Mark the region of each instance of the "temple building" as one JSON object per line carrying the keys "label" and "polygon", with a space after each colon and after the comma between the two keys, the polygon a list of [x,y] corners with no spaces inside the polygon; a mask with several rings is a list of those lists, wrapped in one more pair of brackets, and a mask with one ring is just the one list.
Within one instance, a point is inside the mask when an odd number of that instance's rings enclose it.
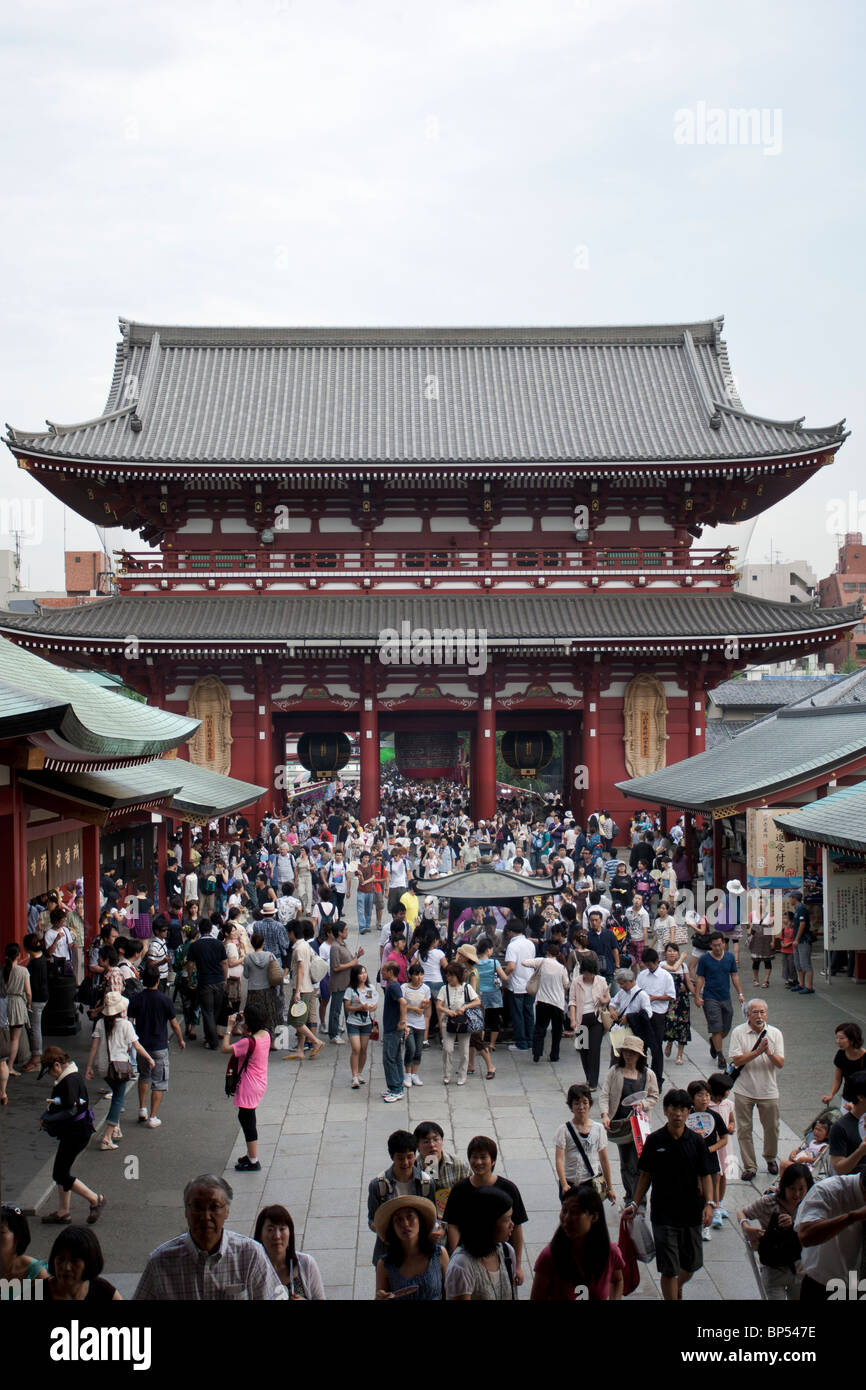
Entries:
{"label": "temple building", "polygon": [[747,412],[738,396],[718,318],[703,322],[626,328],[189,328],[123,321],[105,412],[78,424],[50,424],[44,433],[10,427],[7,442],[18,463],[68,506],[99,525],[126,527],[150,547],[120,553],[115,594],[84,606],[29,615],[0,614],[0,633],[52,661],[113,671],[159,707],[201,722],[187,755],[207,769],[270,788],[252,809],[259,814],[283,797],[286,738],[302,734],[359,736],[362,818],[378,810],[380,736],[394,733],[398,768],[412,777],[445,774],[458,763],[458,736],[468,737],[472,811],[485,818],[495,807],[497,735],[561,733],[564,797],[579,817],[603,805],[622,821],[633,804],[616,785],[704,751],[706,691],[749,662],[792,658],[844,639],[860,620],[860,602],[834,607],[764,601],[736,591],[736,555],[703,540],[705,528],[753,518],[830,464],[847,435],[842,422],[816,429]]}

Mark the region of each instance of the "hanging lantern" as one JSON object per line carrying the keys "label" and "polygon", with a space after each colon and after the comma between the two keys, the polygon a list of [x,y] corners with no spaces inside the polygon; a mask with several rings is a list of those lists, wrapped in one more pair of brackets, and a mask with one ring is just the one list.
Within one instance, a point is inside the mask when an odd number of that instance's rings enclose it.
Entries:
{"label": "hanging lantern", "polygon": [[412,780],[457,780],[457,771],[460,756],[458,735],[454,733],[417,733],[398,731],[394,737],[395,754],[398,769],[402,775]]}
{"label": "hanging lantern", "polygon": [[345,733],[303,733],[298,740],[297,749],[297,761],[318,780],[334,777],[347,763],[351,754],[351,741]]}
{"label": "hanging lantern", "polygon": [[521,777],[534,777],[551,763],[553,755],[553,739],[547,730],[523,732],[507,731],[501,735],[500,750],[503,761]]}

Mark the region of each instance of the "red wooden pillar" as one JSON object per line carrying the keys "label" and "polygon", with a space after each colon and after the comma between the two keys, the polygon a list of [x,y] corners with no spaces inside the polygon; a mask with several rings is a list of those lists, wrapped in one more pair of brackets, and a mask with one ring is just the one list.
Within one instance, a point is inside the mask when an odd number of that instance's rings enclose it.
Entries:
{"label": "red wooden pillar", "polygon": [[20,942],[27,929],[28,889],[26,823],[27,812],[20,789],[17,784],[15,769],[10,769],[10,784],[0,789],[0,835],[10,857],[7,862],[11,863],[11,890],[6,905],[8,910],[0,914],[0,944],[3,948],[14,941]]}
{"label": "red wooden pillar", "polygon": [[587,772],[587,786],[584,795],[584,827],[591,815],[602,806],[600,738],[600,672],[596,664],[590,671],[585,693],[584,737],[583,753]]}
{"label": "red wooden pillar", "polygon": [[667,813],[668,809],[667,806],[659,806],[658,810],[661,832],[663,835],[667,835],[668,827]]}
{"label": "red wooden pillar", "polygon": [[161,911],[167,912],[168,908],[166,885],[165,877],[168,865],[167,845],[168,833],[166,820],[164,816],[157,824],[156,851],[156,870],[157,898]]}
{"label": "red wooden pillar", "polygon": [[98,924],[100,909],[100,875],[99,828],[94,825],[85,825],[82,831],[82,859],[84,898],[85,920],[91,929]]}
{"label": "red wooden pillar", "polygon": [[723,882],[722,859],[722,820],[714,818],[712,824],[713,852],[713,881],[715,889],[721,887]]}
{"label": "red wooden pillar", "polygon": [[684,822],[683,826],[684,832],[683,843],[684,851],[689,868],[689,876],[694,882],[696,875],[696,863],[695,846],[692,819],[692,813],[687,809],[684,814]]}
{"label": "red wooden pillar", "polygon": [[377,701],[374,676],[369,657],[365,658],[362,671],[360,718],[360,818],[363,825],[378,816],[380,791],[380,760]]}
{"label": "red wooden pillar", "polygon": [[272,713],[270,684],[264,665],[257,665],[255,673],[255,696],[256,710],[255,781],[266,789],[264,794],[257,803],[257,815],[260,820],[273,808],[275,771],[273,764]]}
{"label": "red wooden pillar", "polygon": [[182,862],[183,872],[186,873],[187,867],[190,862],[191,836],[190,825],[188,821],[184,820],[181,825]]}
{"label": "red wooden pillar", "polygon": [[689,671],[687,686],[688,692],[688,733],[687,754],[689,758],[705,751],[705,695],[702,682],[701,684],[695,672]]}
{"label": "red wooden pillar", "polygon": [[474,815],[476,819],[489,819],[496,813],[496,719],[493,680],[484,680],[481,685],[476,716],[476,727],[474,781],[475,788],[474,805]]}

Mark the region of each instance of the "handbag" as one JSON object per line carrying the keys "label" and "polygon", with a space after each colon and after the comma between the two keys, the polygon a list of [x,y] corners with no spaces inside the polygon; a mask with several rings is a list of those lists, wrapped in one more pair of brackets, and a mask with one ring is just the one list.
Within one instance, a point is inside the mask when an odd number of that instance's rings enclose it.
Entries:
{"label": "handbag", "polygon": [[284,982],[284,974],[282,965],[276,959],[273,955],[270,955],[267,970],[268,985],[273,988],[280,988]]}
{"label": "handbag", "polygon": [[609,1142],[617,1146],[622,1146],[635,1142],[630,1118],[612,1120],[607,1135]]}
{"label": "handbag", "polygon": [[241,1077],[245,1071],[254,1052],[256,1044],[254,1036],[249,1036],[249,1047],[242,1061],[238,1057],[233,1051],[228,1063],[225,1076],[225,1092],[227,1096],[233,1097],[237,1090]]}
{"label": "handbag", "polygon": [[[57,1110],[47,1109],[40,1117],[40,1125],[51,1138],[60,1138],[66,1126],[70,1123],[84,1121],[89,1127],[91,1133],[95,1131],[95,1118],[92,1108],[86,1104],[83,1109],[76,1111],[68,1109]],[[83,1097],[78,1103],[83,1104]]]}
{"label": "handbag", "polygon": [[785,1228],[780,1226],[778,1210],[772,1216],[766,1230],[760,1239],[757,1248],[760,1261],[764,1266],[775,1269],[786,1268],[793,1270],[802,1254],[801,1242],[793,1226]]}
{"label": "handbag", "polygon": [[[742,1073],[746,1064],[742,1066],[736,1066],[730,1062],[724,1073],[731,1079],[731,1085],[735,1084],[737,1080]],[[756,1041],[756,1047],[766,1036],[767,1030],[764,1028],[759,1035]]]}
{"label": "handbag", "polygon": [[328,962],[322,957],[317,954],[313,954],[309,968],[309,972],[311,979],[315,984],[319,984],[329,973]]}
{"label": "handbag", "polygon": [[132,1064],[127,1060],[116,1061],[110,1060],[106,1072],[106,1080],[111,1084],[125,1083],[132,1079],[134,1074]]}
{"label": "handbag", "polygon": [[576,1184],[577,1188],[586,1187],[591,1187],[603,1201],[608,1195],[608,1186],[604,1177],[594,1173],[585,1151],[578,1135],[571,1123],[567,1123],[566,1127],[570,1134],[577,1148],[584,1165],[591,1176]]}
{"label": "handbag", "polygon": [[[446,1031],[453,1034],[474,1033],[484,1031],[484,1018],[482,1010],[478,1008],[471,1008],[457,1018],[449,1017],[446,1026]],[[464,1003],[468,1002],[467,986],[463,985]]]}

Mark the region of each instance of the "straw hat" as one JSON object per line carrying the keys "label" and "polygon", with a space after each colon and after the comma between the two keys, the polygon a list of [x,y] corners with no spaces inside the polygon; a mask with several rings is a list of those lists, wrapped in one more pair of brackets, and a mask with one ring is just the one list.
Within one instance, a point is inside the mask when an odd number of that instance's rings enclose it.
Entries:
{"label": "straw hat", "polygon": [[628,1050],[637,1053],[641,1056],[645,1056],[645,1049],[644,1042],[635,1035],[629,1033],[618,1043],[618,1051]]}
{"label": "straw hat", "polygon": [[436,1225],[437,1217],[436,1206],[429,1199],[413,1195],[405,1195],[390,1199],[380,1206],[374,1216],[373,1223],[375,1231],[380,1240],[386,1240],[388,1228],[394,1215],[401,1209],[411,1208],[417,1211],[429,1234]]}
{"label": "straw hat", "polygon": [[277,910],[275,902],[269,900],[262,904],[259,910],[262,916],[272,916],[276,915]]}
{"label": "straw hat", "polygon": [[463,956],[474,963],[478,962],[477,950],[474,944],[470,943],[463,943],[458,949],[456,954]]}
{"label": "straw hat", "polygon": [[114,991],[109,991],[104,997],[102,1011],[103,1017],[109,1017],[119,1015],[126,1012],[128,1001],[120,992]]}

